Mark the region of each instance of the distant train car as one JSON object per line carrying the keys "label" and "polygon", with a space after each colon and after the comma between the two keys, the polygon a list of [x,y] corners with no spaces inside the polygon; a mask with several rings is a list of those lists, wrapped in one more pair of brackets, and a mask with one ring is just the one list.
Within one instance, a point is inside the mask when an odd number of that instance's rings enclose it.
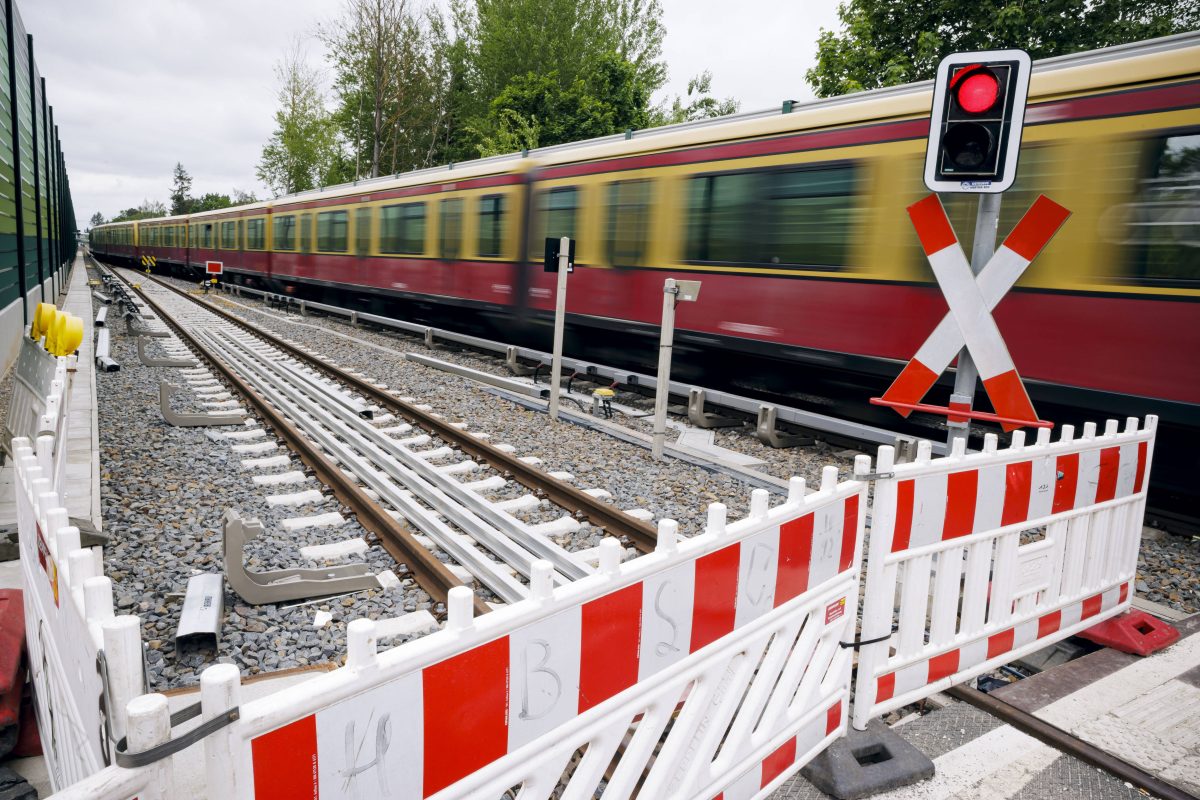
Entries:
{"label": "distant train car", "polygon": [[[570,236],[579,242],[568,304],[576,349],[609,359],[652,360],[664,277],[702,279],[702,301],[679,308],[677,339],[692,356],[683,367],[725,373],[730,383],[788,395],[819,394],[814,383],[854,384],[863,407],[911,355],[947,309],[904,210],[920,197],[931,85],[923,83],[796,105],[790,113],[752,114],[675,126],[358,183],[190,217],[188,264],[219,257],[229,278],[347,302],[399,304],[413,316],[436,314],[517,338],[525,332],[536,339],[553,310],[553,276],[542,272],[540,252],[544,236]],[[1184,35],[1043,61],[1035,65],[1017,182],[1002,198],[1001,238],[1041,192],[1070,209],[1073,216],[994,312],[1035,404],[1050,404],[1062,420],[1153,412],[1162,415],[1166,430],[1200,446],[1200,267],[1200,34]],[[963,245],[970,248],[976,197],[943,196]],[[220,224],[223,235],[202,241],[195,232]],[[1180,475],[1171,491],[1190,491]]]}

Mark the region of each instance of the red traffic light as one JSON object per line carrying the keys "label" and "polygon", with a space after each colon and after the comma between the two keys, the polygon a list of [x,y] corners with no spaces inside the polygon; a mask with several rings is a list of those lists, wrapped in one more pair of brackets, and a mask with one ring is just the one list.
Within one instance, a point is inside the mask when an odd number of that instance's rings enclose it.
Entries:
{"label": "red traffic light", "polygon": [[950,87],[960,108],[969,114],[980,114],[989,110],[995,105],[1000,93],[1000,82],[990,69],[980,64],[976,64],[961,69],[951,80]]}

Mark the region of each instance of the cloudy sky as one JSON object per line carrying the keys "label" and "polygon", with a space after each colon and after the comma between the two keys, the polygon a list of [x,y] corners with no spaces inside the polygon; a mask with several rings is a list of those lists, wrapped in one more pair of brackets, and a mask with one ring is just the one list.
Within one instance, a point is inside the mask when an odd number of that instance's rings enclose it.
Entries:
{"label": "cloudy sky", "polygon": [[[193,194],[237,188],[267,194],[253,174],[262,147],[272,132],[276,90],[272,67],[295,35],[306,37],[312,62],[323,63],[321,48],[311,35],[317,23],[338,13],[339,0],[16,0],[26,28],[34,37],[36,58],[60,132],[77,213],[81,225],[98,209],[107,217],[146,199],[168,201],[172,167],[180,161],[193,176]],[[818,29],[836,27],[836,0],[662,0],[667,33],[663,47],[671,78],[656,100],[685,92],[688,78],[706,69],[712,70],[714,95],[740,99],[744,111],[776,106],[784,99],[805,99],[813,96],[802,76],[812,64]]]}

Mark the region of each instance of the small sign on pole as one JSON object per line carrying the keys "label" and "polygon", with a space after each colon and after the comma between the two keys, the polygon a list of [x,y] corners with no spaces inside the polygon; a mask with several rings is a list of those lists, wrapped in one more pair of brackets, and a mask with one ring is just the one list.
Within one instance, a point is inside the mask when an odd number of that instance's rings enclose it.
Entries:
{"label": "small sign on pole", "polygon": [[665,443],[666,427],[666,412],[668,402],[676,301],[690,302],[698,300],[701,282],[684,280],[666,279],[663,288],[663,316],[660,337],[660,351],[656,381],[652,452],[654,458],[661,460]]}
{"label": "small sign on pole", "polygon": [[209,275],[219,275],[223,274],[223,262],[219,261],[206,261],[206,273]]}
{"label": "small sign on pole", "polygon": [[552,419],[558,420],[561,385],[563,336],[564,335],[567,276],[572,270],[574,255],[574,240],[562,236],[558,241],[547,237],[545,260],[546,271],[557,273],[557,282],[553,345],[551,385],[548,411]]}

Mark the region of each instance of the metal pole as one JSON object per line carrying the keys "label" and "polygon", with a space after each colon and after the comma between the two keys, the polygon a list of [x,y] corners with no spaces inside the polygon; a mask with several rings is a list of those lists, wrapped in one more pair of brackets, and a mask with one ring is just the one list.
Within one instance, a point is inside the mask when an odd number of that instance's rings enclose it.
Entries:
{"label": "metal pole", "polygon": [[558,265],[554,331],[552,358],[552,368],[549,407],[549,414],[552,419],[558,420],[562,362],[562,351],[565,316],[565,307],[570,239],[563,236],[560,240],[560,248]]}
{"label": "metal pole", "polygon": [[[1001,202],[1001,193],[979,195],[971,261],[972,273],[978,275],[994,253]],[[958,356],[954,387],[950,400],[951,409],[958,405],[964,405],[969,411],[973,404],[978,375],[978,371],[968,350],[964,345]],[[952,446],[956,439],[968,439],[970,431],[970,420],[959,422],[949,420],[947,443]]]}
{"label": "metal pole", "polygon": [[666,279],[663,288],[663,308],[655,398],[652,453],[654,459],[662,459],[666,432],[666,415],[668,400],[676,297],[678,290],[674,279]]}

